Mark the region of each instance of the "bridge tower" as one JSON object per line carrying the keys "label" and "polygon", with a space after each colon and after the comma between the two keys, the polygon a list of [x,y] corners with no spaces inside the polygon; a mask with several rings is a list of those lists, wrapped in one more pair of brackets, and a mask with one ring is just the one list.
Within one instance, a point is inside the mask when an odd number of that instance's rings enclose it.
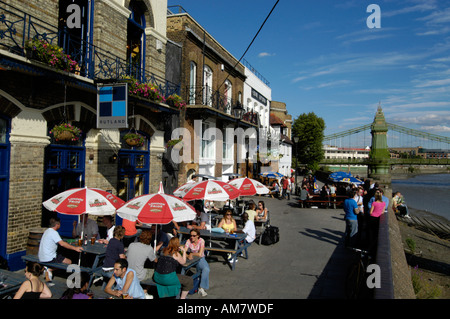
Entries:
{"label": "bridge tower", "polygon": [[371,126],[372,143],[371,150],[369,154],[370,162],[368,166],[368,176],[382,184],[390,184],[391,180],[390,171],[390,164],[389,166],[390,154],[388,149],[387,140],[387,136],[388,126],[385,120],[384,114],[382,110],[381,105],[379,105],[373,122]]}

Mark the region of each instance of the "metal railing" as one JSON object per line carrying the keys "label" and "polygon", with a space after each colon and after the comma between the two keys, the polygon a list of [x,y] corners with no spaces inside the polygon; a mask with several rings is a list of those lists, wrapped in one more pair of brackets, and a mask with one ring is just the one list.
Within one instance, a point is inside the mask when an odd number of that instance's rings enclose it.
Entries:
{"label": "metal railing", "polygon": [[142,83],[151,83],[159,87],[161,93],[166,97],[174,93],[180,94],[180,85],[166,80],[142,68],[136,63],[131,63],[109,51],[98,47],[86,41],[69,34],[65,28],[61,29],[27,13],[15,7],[0,0],[0,48],[21,56],[25,56],[25,48],[27,41],[35,39],[44,40],[49,43],[61,47],[65,53],[78,63],[79,68],[77,74],[93,80],[120,80],[127,77],[131,77]]}
{"label": "metal railing", "polygon": [[[230,115],[234,117],[233,109],[241,103],[235,99],[233,99],[218,91],[214,91],[211,87],[207,86],[189,86],[184,89],[181,96],[186,101],[187,105],[199,105],[208,106],[214,109]],[[258,125],[259,121],[258,122],[259,117],[257,113],[249,112],[243,114],[241,119],[250,123]]]}

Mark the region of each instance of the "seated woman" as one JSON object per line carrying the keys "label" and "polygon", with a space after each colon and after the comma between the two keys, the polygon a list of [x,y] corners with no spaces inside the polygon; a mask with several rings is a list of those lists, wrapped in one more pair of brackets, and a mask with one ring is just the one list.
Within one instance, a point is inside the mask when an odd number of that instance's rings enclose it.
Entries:
{"label": "seated woman", "polygon": [[180,246],[179,239],[176,237],[171,238],[167,247],[163,251],[158,260],[153,278],[154,281],[157,285],[158,294],[160,298],[177,296],[180,288],[181,288],[181,295],[180,299],[185,299],[189,292],[193,287],[193,280],[191,277],[179,274],[176,273],[177,266],[185,264],[186,260],[186,246]]}
{"label": "seated woman", "polygon": [[80,286],[78,287],[76,286],[72,288],[68,288],[63,294],[61,298],[62,299],[92,299],[91,297],[87,295],[88,288],[90,279],[90,275],[86,272],[80,272]]}
{"label": "seated woman", "polygon": [[223,228],[227,233],[234,233],[237,229],[236,222],[234,218],[232,217],[232,213],[231,209],[226,209],[228,210],[225,210],[224,216],[218,225],[219,228]]}
{"label": "seated woman", "polygon": [[264,201],[259,201],[258,204],[258,206],[256,210],[257,215],[255,216],[255,220],[259,221],[260,220],[266,220],[268,216],[268,210],[265,206],[265,205]]}
{"label": "seated woman", "polygon": [[39,277],[43,272],[43,268],[40,264],[33,262],[27,262],[25,270],[25,276],[27,280],[23,282],[19,289],[16,293],[13,299],[30,299],[51,298],[52,294],[50,290],[46,284],[39,279]]}
{"label": "seated woman", "polygon": [[124,246],[122,240],[125,234],[125,228],[122,226],[116,226],[114,229],[114,237],[110,240],[106,249],[105,257],[103,263],[102,270],[103,268],[103,276],[108,278],[112,277],[114,269],[114,265],[116,261],[121,258],[126,258],[125,253]]}
{"label": "seated woman", "polygon": [[186,242],[185,246],[187,251],[191,253],[186,257],[191,260],[192,260],[195,255],[201,258],[199,262],[196,267],[197,271],[201,272],[201,278],[199,286],[198,293],[204,298],[207,294],[205,289],[209,289],[209,277],[210,269],[208,264],[205,258],[204,250],[205,246],[205,241],[200,236],[200,231],[193,228],[190,232],[190,238]]}

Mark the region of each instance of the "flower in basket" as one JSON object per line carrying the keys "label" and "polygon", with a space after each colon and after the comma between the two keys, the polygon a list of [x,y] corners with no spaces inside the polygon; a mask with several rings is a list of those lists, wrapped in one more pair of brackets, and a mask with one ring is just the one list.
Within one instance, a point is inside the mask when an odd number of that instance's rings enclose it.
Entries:
{"label": "flower in basket", "polygon": [[124,135],[123,138],[127,144],[131,146],[135,146],[139,147],[143,145],[145,140],[144,136],[140,135],[142,134],[135,133],[131,133],[131,132]]}
{"label": "flower in basket", "polygon": [[172,147],[176,145],[183,140],[179,139],[172,139],[174,140],[169,140],[166,145],[166,148],[168,148]]}
{"label": "flower in basket", "polygon": [[80,140],[82,132],[79,128],[72,125],[68,123],[61,123],[63,124],[55,125],[53,128],[49,133],[53,136],[56,141],[66,141],[75,142]]}
{"label": "flower in basket", "polygon": [[182,109],[186,107],[186,103],[180,96],[176,94],[171,94],[173,95],[168,96],[166,100],[167,103],[176,107],[181,110]]}
{"label": "flower in basket", "polygon": [[154,84],[150,83],[140,83],[136,80],[132,78],[126,78],[126,79],[128,83],[128,89],[129,93],[140,97],[146,98],[153,101],[160,102],[165,102],[165,98],[161,93],[158,86]]}
{"label": "flower in basket", "polygon": [[36,39],[28,40],[25,44],[25,49],[29,52],[34,53],[34,57],[39,61],[56,68],[62,70],[69,72],[74,72],[79,68],[78,63],[74,60],[67,54],[59,46],[49,43],[45,40],[41,39],[42,40]]}

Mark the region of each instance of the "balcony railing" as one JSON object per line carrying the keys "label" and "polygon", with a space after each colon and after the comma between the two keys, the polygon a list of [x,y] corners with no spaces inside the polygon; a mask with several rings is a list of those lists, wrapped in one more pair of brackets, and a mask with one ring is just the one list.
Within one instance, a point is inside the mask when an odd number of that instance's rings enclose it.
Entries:
{"label": "balcony railing", "polygon": [[94,80],[119,80],[127,77],[131,77],[142,83],[151,83],[158,86],[163,95],[166,97],[174,93],[180,94],[180,86],[143,69],[137,64],[133,64],[126,60],[110,52],[69,34],[66,29],[61,29],[0,0],[0,48],[21,56],[25,56],[25,45],[28,40],[35,39],[44,40],[51,44],[57,45],[74,60],[78,63],[79,67],[78,75]]}
{"label": "balcony railing", "polygon": [[211,87],[205,86],[188,86],[183,94],[185,100],[188,105],[204,105],[228,114],[232,115],[232,111],[233,107],[237,104],[235,100],[229,98],[222,94],[218,91],[213,91]]}
{"label": "balcony railing", "polygon": [[[230,98],[223,94],[218,91],[213,91],[211,87],[207,86],[187,86],[182,94],[182,96],[188,105],[199,105],[208,106],[214,109],[230,115],[234,117],[233,110],[239,103],[237,100]],[[242,120],[258,125],[258,117],[257,113],[248,112],[242,116]]]}

